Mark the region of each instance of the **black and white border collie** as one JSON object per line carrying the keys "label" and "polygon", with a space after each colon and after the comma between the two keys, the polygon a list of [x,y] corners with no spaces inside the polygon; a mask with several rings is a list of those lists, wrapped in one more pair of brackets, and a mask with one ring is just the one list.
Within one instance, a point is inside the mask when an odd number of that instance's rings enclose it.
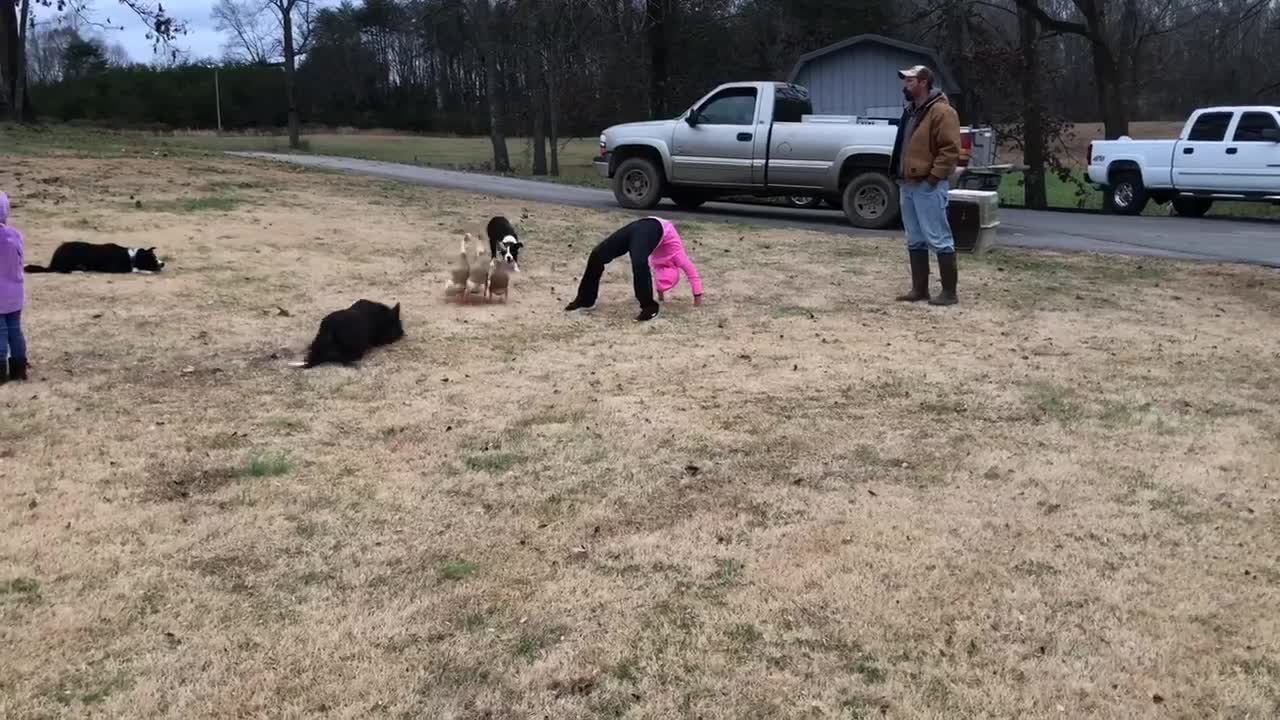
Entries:
{"label": "black and white border collie", "polygon": [[490,219],[487,225],[486,230],[490,246],[491,258],[507,264],[516,272],[520,272],[518,264],[518,254],[523,245],[519,240],[515,228],[505,216],[495,216]]}
{"label": "black and white border collie", "polygon": [[113,243],[101,244],[74,241],[60,244],[56,249],[48,266],[26,265],[23,270],[27,273],[69,273],[77,271],[103,273],[161,272],[165,265],[156,256],[154,247],[146,248],[127,248]]}

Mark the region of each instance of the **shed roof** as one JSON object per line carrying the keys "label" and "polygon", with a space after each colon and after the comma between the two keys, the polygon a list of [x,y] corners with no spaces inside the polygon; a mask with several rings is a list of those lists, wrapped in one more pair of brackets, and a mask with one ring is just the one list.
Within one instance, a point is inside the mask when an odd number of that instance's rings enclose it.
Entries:
{"label": "shed roof", "polygon": [[807,64],[823,57],[860,44],[867,43],[879,44],[922,55],[928,58],[928,64],[939,76],[943,84],[953,94],[963,92],[941,59],[933,49],[872,33],[858,35],[802,55],[793,67],[787,81],[794,83],[801,69]]}

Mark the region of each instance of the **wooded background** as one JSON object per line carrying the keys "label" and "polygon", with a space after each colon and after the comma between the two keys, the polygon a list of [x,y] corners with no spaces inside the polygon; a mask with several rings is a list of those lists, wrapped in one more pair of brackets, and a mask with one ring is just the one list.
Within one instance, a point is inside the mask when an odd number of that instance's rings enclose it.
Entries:
{"label": "wooded background", "polygon": [[[59,0],[0,0],[0,114],[139,127],[210,128],[215,124],[213,70],[218,68],[223,125],[228,129],[289,127],[296,145],[300,124],[492,135],[496,170],[508,166],[504,135],[592,137],[611,123],[671,116],[721,81],[785,78],[799,55],[852,35],[871,32],[934,47],[967,91],[965,123],[995,123],[1035,167],[1055,166],[1055,141],[1067,121],[1103,121],[1109,138],[1126,132],[1131,119],[1179,119],[1204,104],[1280,103],[1280,0],[365,0],[322,9],[309,0],[219,0],[211,13],[228,40],[222,62],[175,62],[163,66],[128,64],[97,29],[77,21],[86,8]],[[147,19],[158,44],[184,33],[184,20],[135,0],[98,0]],[[29,3],[58,3],[66,23],[31,26]],[[543,142],[535,144],[534,171],[548,171]]]}

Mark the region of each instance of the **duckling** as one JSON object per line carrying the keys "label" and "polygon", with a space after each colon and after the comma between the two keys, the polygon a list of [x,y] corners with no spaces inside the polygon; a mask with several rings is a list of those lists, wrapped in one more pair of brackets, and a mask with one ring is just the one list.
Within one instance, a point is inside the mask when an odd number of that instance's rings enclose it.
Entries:
{"label": "duckling", "polygon": [[467,288],[467,283],[470,273],[467,248],[472,236],[468,233],[460,242],[460,248],[456,263],[450,272],[451,276],[445,290],[447,298],[461,299]]}
{"label": "duckling", "polygon": [[519,272],[514,260],[509,261],[498,258],[493,258],[490,263],[489,280],[489,297],[501,296],[503,304],[507,301],[510,282],[510,274],[513,270]]}
{"label": "duckling", "polygon": [[[469,275],[466,282],[466,298],[485,298],[488,288],[489,263],[483,262],[488,250],[477,242],[475,254],[470,260]],[[472,235],[467,232],[466,242],[472,242]]]}

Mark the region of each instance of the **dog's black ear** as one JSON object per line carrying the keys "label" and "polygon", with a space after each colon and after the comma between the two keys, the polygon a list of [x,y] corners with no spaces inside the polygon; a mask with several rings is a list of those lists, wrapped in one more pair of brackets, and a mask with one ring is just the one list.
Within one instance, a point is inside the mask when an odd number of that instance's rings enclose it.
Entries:
{"label": "dog's black ear", "polygon": [[154,246],[148,248],[148,251],[153,252],[156,250],[156,247]]}
{"label": "dog's black ear", "polygon": [[400,314],[401,306],[399,302],[397,302],[393,309],[394,316],[399,320]]}

